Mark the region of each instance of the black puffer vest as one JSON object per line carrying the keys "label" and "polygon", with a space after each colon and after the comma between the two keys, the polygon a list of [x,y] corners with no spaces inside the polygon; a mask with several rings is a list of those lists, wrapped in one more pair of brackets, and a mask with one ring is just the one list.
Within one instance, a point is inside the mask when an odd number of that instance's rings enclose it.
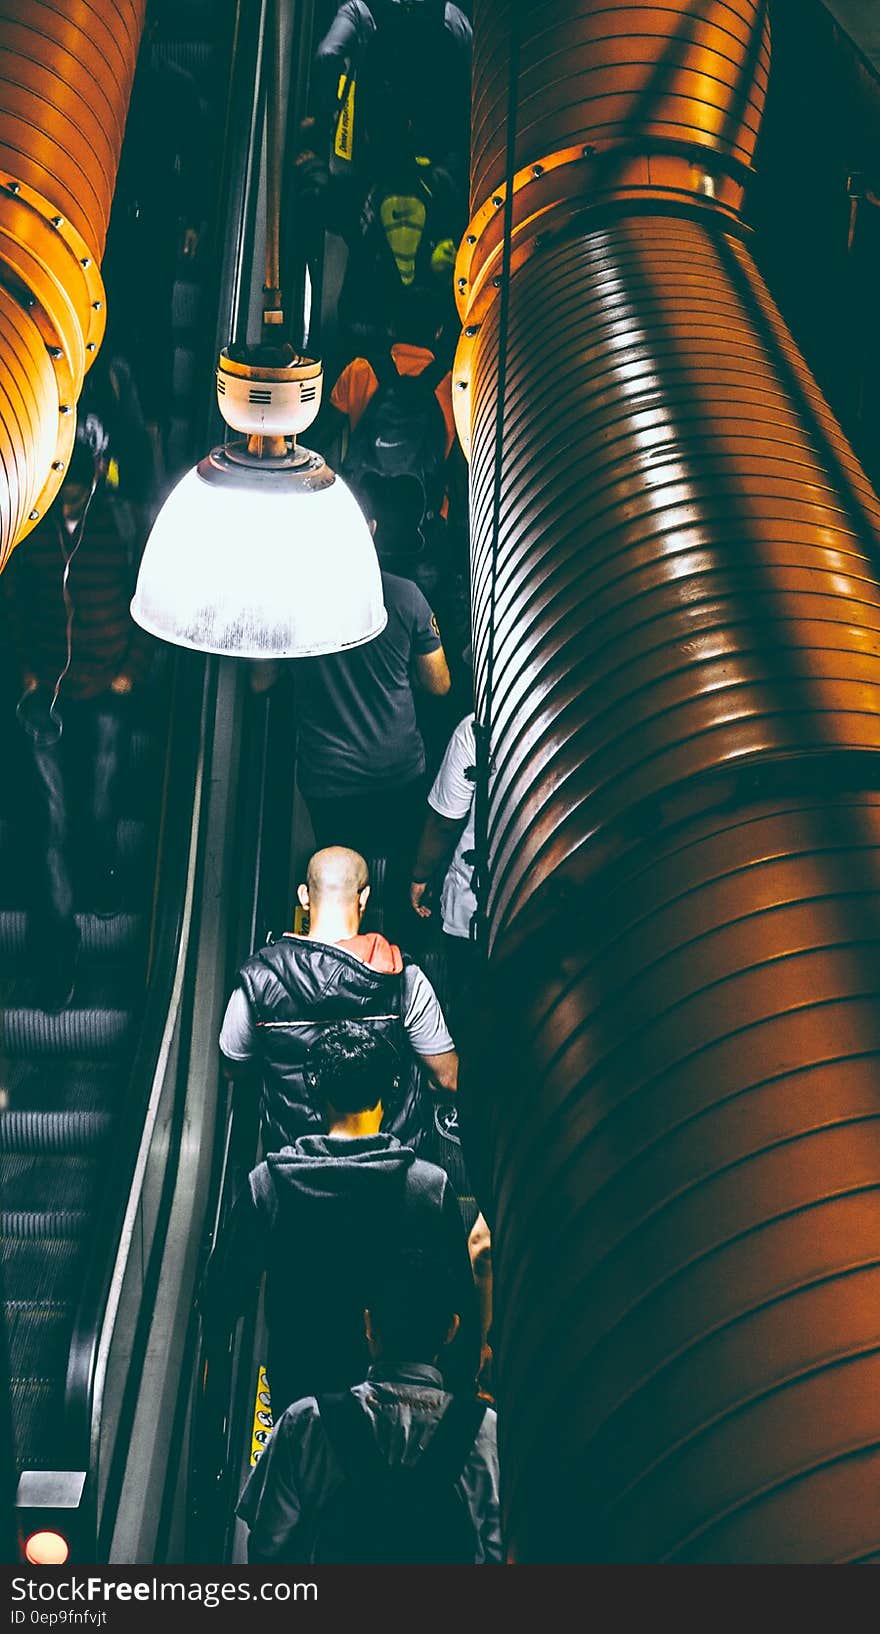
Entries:
{"label": "black puffer vest", "polygon": [[324,1026],[342,1021],[361,1021],[374,1027],[399,1051],[402,1067],[401,1088],[394,1107],[386,1107],[383,1128],[411,1147],[418,1146],[422,1133],[420,1073],[407,1041],[404,1027],[403,974],[377,972],[340,947],[316,940],[285,936],[254,954],[241,968],[239,979],[247,998],[258,1033],[263,1079],[261,1118],[264,1156],[291,1144],[301,1135],[322,1130],[322,1125],[303,1074],[308,1051]]}

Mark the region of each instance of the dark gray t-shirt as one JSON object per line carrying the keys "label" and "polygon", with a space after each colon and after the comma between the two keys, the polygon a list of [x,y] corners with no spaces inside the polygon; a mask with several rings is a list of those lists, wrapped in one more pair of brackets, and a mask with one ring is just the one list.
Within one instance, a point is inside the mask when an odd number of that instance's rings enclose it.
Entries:
{"label": "dark gray t-shirt", "polygon": [[386,628],[372,641],[351,651],[298,661],[296,672],[296,704],[299,729],[299,780],[303,795],[324,798],[388,792],[418,778],[425,771],[425,751],[417,723],[410,673],[415,656],[436,651],[441,645],[433,613],[417,585],[406,579],[382,572],[383,593],[388,616]]}

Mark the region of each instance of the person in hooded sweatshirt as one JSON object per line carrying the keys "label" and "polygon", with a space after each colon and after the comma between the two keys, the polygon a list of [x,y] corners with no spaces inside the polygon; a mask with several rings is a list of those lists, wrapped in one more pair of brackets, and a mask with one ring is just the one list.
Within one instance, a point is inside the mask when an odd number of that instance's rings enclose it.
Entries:
{"label": "person in hooded sweatshirt", "polygon": [[265,1307],[268,1336],[267,1370],[275,1419],[294,1400],[321,1392],[346,1390],[364,1377],[369,1361],[362,1319],[378,1275],[386,1276],[401,1252],[417,1253],[451,1280],[460,1326],[444,1366],[451,1389],[473,1391],[480,1357],[480,1330],[475,1289],[458,1200],[444,1170],[421,1160],[392,1135],[381,1131],[383,1102],[394,1090],[401,1066],[392,1045],[364,1022],[344,1022],[324,1029],[309,1051],[306,1074],[323,1114],[326,1133],[305,1135],[265,1159],[252,1173],[210,1255],[200,1304],[207,1331],[227,1331],[247,1303],[262,1274],[266,1274]]}
{"label": "person in hooded sweatshirt", "polygon": [[309,861],[306,881],[297,888],[300,905],[309,915],[309,932],[304,936],[288,932],[243,963],[226,1011],[219,1040],[225,1075],[233,1079],[261,1077],[261,1127],[264,1153],[281,1150],[300,1135],[322,1128],[321,1116],[305,1079],[305,1060],[311,1046],[326,1026],[348,1019],[361,1021],[392,1044],[401,1063],[400,1086],[386,1110],[384,1129],[417,1146],[431,1125],[431,1108],[420,1084],[423,1072],[434,1091],[456,1091],[458,1057],[434,989],[422,970],[380,933],[360,934],[360,925],[370,894],[367,863],[358,852],[337,845],[317,851]]}

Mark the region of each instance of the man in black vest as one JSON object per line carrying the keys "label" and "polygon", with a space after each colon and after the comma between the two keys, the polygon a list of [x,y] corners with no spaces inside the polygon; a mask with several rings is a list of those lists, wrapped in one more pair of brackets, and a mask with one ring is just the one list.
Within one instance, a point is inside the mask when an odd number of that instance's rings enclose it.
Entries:
{"label": "man in black vest", "polygon": [[386,1112],[383,1128],[417,1145],[428,1123],[418,1067],[435,1090],[456,1090],[458,1058],[434,990],[424,973],[381,934],[360,935],[360,924],[370,893],[366,861],[359,853],[339,846],[317,851],[309,861],[306,883],[299,885],[298,898],[310,921],[308,936],[287,933],[252,956],[243,964],[225,1016],[219,1042],[226,1074],[234,1079],[260,1071],[262,1075],[261,1123],[264,1153],[278,1151],[302,1134],[322,1128],[320,1115],[305,1079],[305,1061],[311,1046],[327,1026],[346,1020],[362,1021],[392,1045],[401,1061],[401,1086]]}
{"label": "man in black vest", "polygon": [[391,1134],[380,1132],[384,1101],[393,1091],[401,1070],[397,1053],[380,1033],[364,1021],[327,1026],[310,1049],[305,1067],[327,1133],[304,1135],[254,1168],[216,1243],[207,1270],[201,1308],[208,1329],[227,1331],[266,1271],[266,1318],[269,1336],[268,1373],[274,1417],[295,1399],[324,1390],[344,1390],[363,1378],[368,1361],[362,1320],[377,1279],[388,1275],[403,1250],[425,1256],[426,1275],[451,1276],[460,1327],[445,1364],[453,1388],[472,1392],[479,1360],[479,1319],[463,1224],[455,1192],[443,1169],[417,1158]]}

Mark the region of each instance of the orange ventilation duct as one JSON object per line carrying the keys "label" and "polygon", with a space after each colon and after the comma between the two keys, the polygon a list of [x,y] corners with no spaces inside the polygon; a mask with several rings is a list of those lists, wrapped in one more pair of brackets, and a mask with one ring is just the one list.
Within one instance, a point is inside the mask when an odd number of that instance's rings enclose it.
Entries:
{"label": "orange ventilation duct", "polygon": [[460,430],[471,451],[475,660],[479,717],[488,729],[484,815],[488,871],[489,1000],[470,1064],[494,1209],[498,1367],[507,1535],[516,1561],[823,1562],[880,1558],[880,508],[754,266],[738,211],[758,131],[769,60],[767,6],[755,0],[549,0],[524,12],[516,0],[476,0],[472,222],[456,267],[464,333],[454,373]]}
{"label": "orange ventilation duct", "polygon": [[76,400],[105,330],[104,291],[99,272],[146,0],[0,0],[0,572],[14,547],[49,506],[61,482],[74,437]]}

